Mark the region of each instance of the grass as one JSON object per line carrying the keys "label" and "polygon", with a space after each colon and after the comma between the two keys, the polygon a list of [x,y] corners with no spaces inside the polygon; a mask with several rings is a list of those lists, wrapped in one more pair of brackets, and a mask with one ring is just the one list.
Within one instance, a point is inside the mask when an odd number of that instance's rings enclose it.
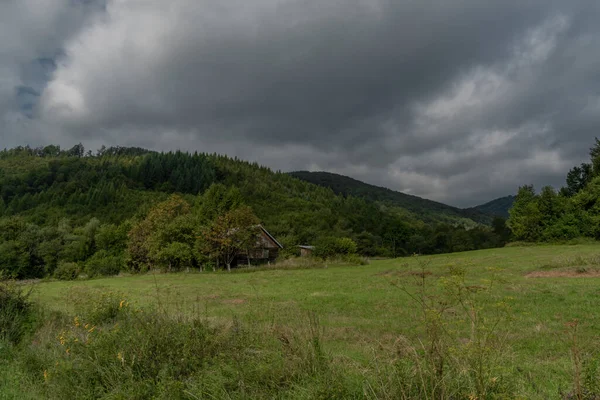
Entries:
{"label": "grass", "polygon": [[[493,313],[495,304],[504,300],[510,307],[510,320],[503,323],[507,347],[503,368],[517,394],[524,398],[559,398],[560,391],[567,392],[573,389],[572,339],[567,331],[569,321],[578,320],[577,335],[582,354],[600,353],[600,280],[597,276],[554,277],[532,278],[527,274],[559,268],[594,268],[600,257],[600,245],[514,247],[444,255],[373,261],[370,265],[286,270],[266,270],[249,273],[189,273],[130,276],[69,282],[58,281],[37,283],[30,298],[50,309],[76,316],[72,296],[95,290],[125,293],[130,302],[142,308],[158,308],[173,316],[193,316],[219,324],[231,324],[233,320],[259,327],[265,331],[292,332],[306,329],[308,315],[318,315],[324,349],[334,362],[356,376],[369,369],[370,376],[377,377],[377,370],[397,359],[399,338],[415,344],[427,334],[423,327],[422,311],[400,286],[414,291],[415,273],[424,268],[432,274],[426,279],[444,278],[452,268],[460,267],[465,270],[468,285],[475,287],[493,285],[478,297],[478,306]],[[0,384],[4,378],[0,364]]]}

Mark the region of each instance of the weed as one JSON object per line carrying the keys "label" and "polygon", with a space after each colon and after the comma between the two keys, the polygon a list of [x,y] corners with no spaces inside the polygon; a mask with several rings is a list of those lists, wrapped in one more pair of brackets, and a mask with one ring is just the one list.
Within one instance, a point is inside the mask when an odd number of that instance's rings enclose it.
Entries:
{"label": "weed", "polygon": [[480,285],[468,284],[465,277],[465,269],[451,266],[448,274],[433,281],[432,275],[426,269],[426,264],[421,264],[421,273],[413,275],[415,284],[412,288],[403,283],[395,283],[418,306],[424,338],[412,344],[405,339],[399,341],[397,371],[402,386],[400,392],[403,398],[423,398],[442,399],[459,397],[464,398],[486,398],[493,394],[510,392],[509,385],[503,380],[501,356],[506,349],[508,329],[507,325],[510,315],[507,304],[501,301],[496,303],[493,312],[484,309],[478,294],[488,292],[493,284],[493,280]]}
{"label": "weed", "polygon": [[34,320],[34,309],[29,300],[30,291],[26,291],[12,282],[4,281],[0,282],[0,340],[5,340],[15,344],[19,342],[27,332],[31,330]]}
{"label": "weed", "polygon": [[54,278],[61,280],[73,280],[77,279],[81,271],[80,267],[77,263],[71,262],[60,262],[54,272]]}

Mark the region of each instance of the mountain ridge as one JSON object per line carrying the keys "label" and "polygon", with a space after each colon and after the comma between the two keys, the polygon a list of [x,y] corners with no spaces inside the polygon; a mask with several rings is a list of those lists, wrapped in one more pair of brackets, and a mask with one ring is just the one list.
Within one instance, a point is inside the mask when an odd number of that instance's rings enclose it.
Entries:
{"label": "mountain ridge", "polygon": [[[348,195],[373,201],[388,205],[402,208],[407,210],[418,218],[430,222],[435,222],[440,219],[447,222],[463,219],[468,219],[478,223],[489,225],[495,216],[508,216],[508,209],[503,210],[501,204],[493,203],[511,196],[506,196],[474,207],[462,208],[451,206],[443,203],[379,186],[367,183],[351,177],[325,171],[292,171],[290,175],[307,182],[330,188],[337,194]],[[505,200],[504,205],[508,204]]]}

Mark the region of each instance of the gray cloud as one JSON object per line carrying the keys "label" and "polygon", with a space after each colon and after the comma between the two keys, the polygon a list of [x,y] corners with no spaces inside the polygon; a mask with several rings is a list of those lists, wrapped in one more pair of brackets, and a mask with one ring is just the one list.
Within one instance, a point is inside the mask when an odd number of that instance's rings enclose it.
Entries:
{"label": "gray cloud", "polygon": [[[600,120],[600,27],[600,6],[594,1],[505,0],[501,1],[295,0],[236,0],[225,2],[209,0],[86,1],[82,2],[46,0],[41,8],[32,0],[15,1],[0,5],[0,50],[0,89],[0,126],[6,146],[24,142],[69,144],[80,140],[89,145],[112,144],[217,151],[260,162],[281,170],[323,169],[452,204],[468,206],[516,191],[517,186],[525,183],[562,185],[567,168],[584,160]],[[51,68],[39,63],[50,59]]]}

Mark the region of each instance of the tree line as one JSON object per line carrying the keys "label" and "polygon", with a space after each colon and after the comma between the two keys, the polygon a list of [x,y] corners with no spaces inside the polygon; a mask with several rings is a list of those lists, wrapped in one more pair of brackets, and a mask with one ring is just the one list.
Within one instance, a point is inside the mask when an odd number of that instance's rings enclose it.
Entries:
{"label": "tree line", "polygon": [[512,231],[513,239],[532,242],[566,240],[582,237],[600,239],[600,141],[597,137],[594,144],[590,149],[590,162],[575,166],[569,171],[566,177],[566,185],[558,191],[550,186],[545,186],[537,193],[533,185],[527,185],[520,187],[513,206],[509,213],[508,225]]}

